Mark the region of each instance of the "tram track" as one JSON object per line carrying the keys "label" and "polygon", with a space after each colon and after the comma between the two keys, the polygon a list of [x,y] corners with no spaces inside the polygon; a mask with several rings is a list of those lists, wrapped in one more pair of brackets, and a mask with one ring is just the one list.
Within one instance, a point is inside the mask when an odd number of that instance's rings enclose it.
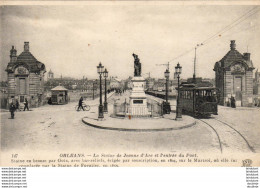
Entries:
{"label": "tram track", "polygon": [[197,119],[202,122],[208,126],[213,130],[217,137],[220,151],[221,153],[230,151],[233,152],[235,151],[240,152],[251,152],[255,153],[255,152],[254,148],[250,145],[247,139],[236,129],[228,123],[224,122],[221,120],[215,118],[212,118],[208,119]]}
{"label": "tram track", "polygon": [[219,146],[221,153],[223,153],[222,145],[219,134],[218,133],[216,129],[208,123],[200,119],[197,119],[200,121],[209,126],[215,133],[217,135]]}
{"label": "tram track", "polygon": [[250,145],[248,141],[240,132],[230,125],[225,122],[222,121],[218,119],[215,119],[215,120],[224,124],[232,129],[240,135],[246,143],[248,147],[251,151],[251,152],[255,153],[255,152],[254,148]]}

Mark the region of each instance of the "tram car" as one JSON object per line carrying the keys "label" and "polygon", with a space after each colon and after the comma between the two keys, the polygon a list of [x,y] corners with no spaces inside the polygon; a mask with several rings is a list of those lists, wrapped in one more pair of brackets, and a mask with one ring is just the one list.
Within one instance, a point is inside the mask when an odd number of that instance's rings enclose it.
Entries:
{"label": "tram car", "polygon": [[185,114],[189,114],[196,117],[199,116],[211,116],[212,114],[217,115],[218,113],[218,101],[217,103],[218,89],[214,87],[212,87],[200,86],[199,84],[189,83],[184,83],[182,84],[181,84],[179,89],[180,95],[180,103],[182,107],[182,112]]}

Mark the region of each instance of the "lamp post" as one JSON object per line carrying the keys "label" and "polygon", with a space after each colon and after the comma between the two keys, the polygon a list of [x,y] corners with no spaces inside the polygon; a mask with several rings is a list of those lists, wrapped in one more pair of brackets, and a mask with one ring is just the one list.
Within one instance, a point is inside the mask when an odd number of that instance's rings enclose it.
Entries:
{"label": "lamp post", "polygon": [[165,112],[166,114],[170,114],[171,108],[170,110],[170,105],[168,101],[168,85],[170,73],[168,69],[166,69],[166,72],[165,70],[164,75],[166,79],[166,100],[165,105],[164,109],[165,107]]}
{"label": "lamp post", "polygon": [[181,120],[182,118],[182,111],[180,101],[180,93],[179,88],[180,90],[180,85],[179,81],[181,72],[182,72],[182,68],[179,63],[178,63],[176,67],[175,68],[175,75],[177,76],[178,80],[178,92],[177,103],[176,116],[176,120]]}
{"label": "lamp post", "polygon": [[107,99],[107,84],[106,80],[108,76],[108,72],[106,68],[104,72],[103,72],[105,79],[105,92],[104,107],[104,112],[107,113],[108,112]]}
{"label": "lamp post", "polygon": [[104,66],[103,67],[101,63],[100,62],[98,67],[97,65],[97,71],[99,75],[100,79],[100,101],[99,108],[98,113],[99,111],[98,115],[98,119],[101,120],[104,118],[103,110],[102,99],[102,77]]}

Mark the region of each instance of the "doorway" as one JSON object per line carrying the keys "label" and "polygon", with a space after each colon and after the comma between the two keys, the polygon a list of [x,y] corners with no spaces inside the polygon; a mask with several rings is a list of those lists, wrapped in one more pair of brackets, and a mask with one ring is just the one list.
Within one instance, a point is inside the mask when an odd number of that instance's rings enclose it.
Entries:
{"label": "doorway", "polygon": [[240,76],[235,76],[234,81],[234,89],[236,104],[236,106],[241,106],[242,96],[242,77]]}

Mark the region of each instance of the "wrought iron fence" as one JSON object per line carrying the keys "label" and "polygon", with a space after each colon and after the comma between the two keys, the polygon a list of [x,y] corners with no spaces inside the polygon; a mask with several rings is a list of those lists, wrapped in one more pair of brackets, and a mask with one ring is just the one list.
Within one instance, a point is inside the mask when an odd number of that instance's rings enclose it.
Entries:
{"label": "wrought iron fence", "polygon": [[152,100],[148,100],[147,104],[147,108],[145,110],[144,107],[130,107],[129,103],[126,102],[122,103],[114,103],[113,114],[114,116],[118,116],[125,117],[128,115],[132,115],[136,117],[139,117],[133,112],[138,112],[139,115],[140,113],[140,117],[143,117],[142,112],[145,114],[146,114],[148,108],[148,114],[150,114],[145,116],[149,117],[161,117],[163,114],[162,104],[158,102]]}

